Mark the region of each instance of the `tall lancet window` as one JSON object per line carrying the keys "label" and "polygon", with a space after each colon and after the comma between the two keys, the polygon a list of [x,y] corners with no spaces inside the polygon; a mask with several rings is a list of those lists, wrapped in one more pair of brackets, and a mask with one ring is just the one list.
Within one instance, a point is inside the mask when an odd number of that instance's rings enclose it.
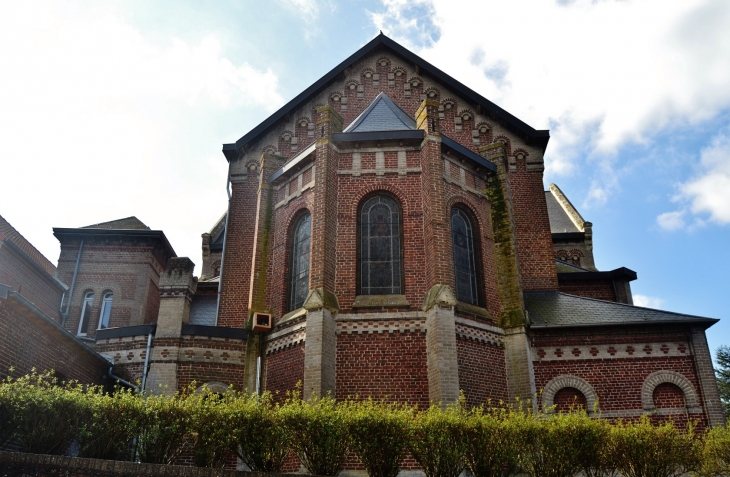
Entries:
{"label": "tall lancet window", "polygon": [[451,219],[453,243],[453,252],[457,300],[474,305],[479,305],[479,293],[478,284],[477,261],[475,250],[475,245],[472,222],[464,211],[456,207],[451,210]]}
{"label": "tall lancet window", "polygon": [[399,205],[387,195],[377,195],[366,200],[361,208],[360,217],[360,294],[367,295],[403,294],[402,276],[401,217]]}
{"label": "tall lancet window", "polygon": [[292,310],[302,307],[309,290],[310,239],[311,233],[311,215],[307,213],[298,220],[294,229],[292,240],[290,285],[290,295],[289,308]]}

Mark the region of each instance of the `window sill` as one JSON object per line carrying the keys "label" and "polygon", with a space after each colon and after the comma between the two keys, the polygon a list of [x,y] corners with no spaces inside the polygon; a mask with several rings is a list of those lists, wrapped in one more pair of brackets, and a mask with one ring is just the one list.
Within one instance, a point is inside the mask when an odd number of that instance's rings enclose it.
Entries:
{"label": "window sill", "polygon": [[302,316],[306,315],[307,311],[305,308],[301,307],[283,315],[280,319],[276,324],[277,327],[282,324],[289,321]]}
{"label": "window sill", "polygon": [[457,301],[456,310],[460,312],[492,320],[492,318],[489,313],[486,309],[478,306],[466,303],[461,301]]}
{"label": "window sill", "polygon": [[410,307],[410,304],[407,300],[405,295],[357,295],[352,306],[354,308],[382,308],[405,307]]}

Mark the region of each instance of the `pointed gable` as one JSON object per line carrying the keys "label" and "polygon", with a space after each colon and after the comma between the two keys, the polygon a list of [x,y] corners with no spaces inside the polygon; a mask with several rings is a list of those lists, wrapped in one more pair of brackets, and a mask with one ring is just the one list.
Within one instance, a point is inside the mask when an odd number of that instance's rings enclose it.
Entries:
{"label": "pointed gable", "polygon": [[373,101],[350,125],[345,128],[343,132],[362,132],[383,131],[406,130],[415,130],[416,126],[415,120],[412,118],[389,98],[387,94],[381,92]]}

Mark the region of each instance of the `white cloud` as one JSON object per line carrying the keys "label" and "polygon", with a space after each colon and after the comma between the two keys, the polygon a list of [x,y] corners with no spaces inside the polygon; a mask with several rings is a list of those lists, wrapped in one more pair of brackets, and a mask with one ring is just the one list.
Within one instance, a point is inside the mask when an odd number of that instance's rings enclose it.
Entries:
{"label": "white cloud", "polygon": [[[0,16],[0,130],[0,212],[54,262],[58,256],[58,244],[51,234],[51,226],[80,226],[135,214],[154,229],[163,229],[178,253],[200,262],[200,233],[208,230],[226,207],[225,183],[226,165],[219,145],[236,139],[244,132],[246,108],[272,111],[283,103],[275,74],[244,63],[235,64],[224,56],[219,39],[212,35],[192,44],[180,39],[150,38],[123,18],[110,4],[88,4],[92,8],[81,8],[75,3],[12,2],[3,4]],[[242,118],[234,125],[222,121],[235,113]]]}
{"label": "white cloud", "polygon": [[[510,2],[453,0],[383,0],[384,10],[371,16],[375,25],[406,45],[415,46],[419,54],[534,127],[550,129],[552,138],[546,156],[548,174],[569,174],[583,156],[594,156],[609,162],[620,146],[630,144],[650,144],[655,134],[665,128],[695,124],[713,117],[730,105],[730,2],[719,0],[692,2],[681,0],[648,0],[639,2],[578,0],[569,2],[515,0]],[[615,179],[599,167],[593,177],[600,183]],[[595,194],[601,195],[601,186],[595,188]]]}
{"label": "white cloud", "polygon": [[662,309],[665,301],[660,298],[643,295],[637,294],[639,295],[633,295],[633,299],[634,305],[642,307],[658,309]]}
{"label": "white cloud", "polygon": [[[681,205],[678,210],[662,213],[657,218],[657,223],[666,230],[692,229],[706,224],[707,220],[723,225],[730,224],[730,127],[719,133],[711,140],[709,145],[701,149],[700,160],[695,177],[679,186],[679,193],[672,199]],[[685,228],[685,219],[688,215],[693,219],[693,225]]]}

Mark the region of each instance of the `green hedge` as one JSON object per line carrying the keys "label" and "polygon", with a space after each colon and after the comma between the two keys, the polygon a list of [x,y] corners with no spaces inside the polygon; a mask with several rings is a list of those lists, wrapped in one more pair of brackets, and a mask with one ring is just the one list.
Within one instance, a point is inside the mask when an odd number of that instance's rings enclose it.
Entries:
{"label": "green hedge", "polygon": [[187,454],[197,466],[220,468],[236,454],[252,471],[280,472],[288,458],[296,456],[312,475],[338,475],[349,455],[356,455],[371,477],[396,477],[405,456],[412,455],[428,477],[456,477],[467,468],[474,477],[506,477],[520,474],[530,477],[573,477],[579,474],[588,477],[672,477],[688,473],[701,477],[730,475],[730,431],[722,427],[699,433],[692,425],[679,427],[670,422],[652,423],[649,417],[612,424],[605,420],[589,418],[584,411],[534,413],[519,405],[467,409],[463,401],[443,409],[436,405],[422,412],[409,405],[368,400],[303,399],[293,393],[280,405],[268,394],[257,396],[230,390],[222,394],[192,388],[173,395],[141,395],[119,388],[110,393],[98,387],[56,382],[51,374],[33,374],[0,382],[0,448],[12,448],[31,453],[63,454],[74,448],[83,457],[170,464]]}

